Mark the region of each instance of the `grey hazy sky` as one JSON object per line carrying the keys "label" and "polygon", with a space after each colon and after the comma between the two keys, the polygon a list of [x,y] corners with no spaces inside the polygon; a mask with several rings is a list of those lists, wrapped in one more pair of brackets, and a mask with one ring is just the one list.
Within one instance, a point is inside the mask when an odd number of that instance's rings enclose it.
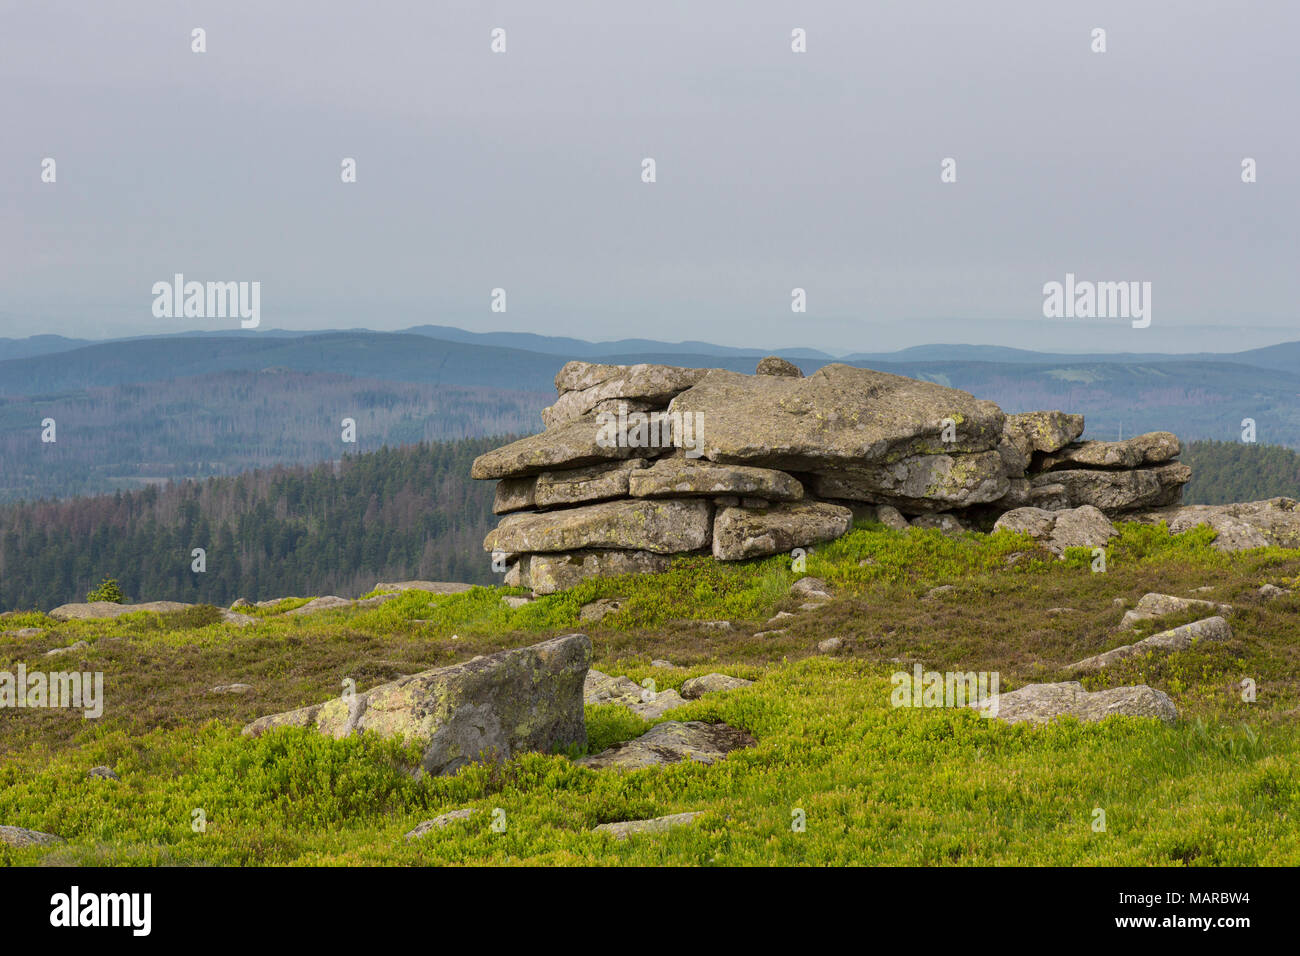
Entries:
{"label": "grey hazy sky", "polygon": [[[608,339],[630,336],[869,351],[930,342],[973,342],[1068,350],[1224,350],[1300,338],[1296,290],[1300,246],[1299,3],[1238,0],[942,2],[718,0],[462,2],[90,2],[0,2],[0,337],[49,332],[95,337],[235,326],[230,320],[156,320],[150,286],[171,278],[262,281],[262,328],[400,328],[424,322]],[[1042,318],[1042,285],[1070,271],[1083,278],[1153,282],[1153,326]],[[809,313],[791,315],[790,289],[807,289]],[[357,158],[358,183],[340,183],[342,157]],[[940,160],[957,159],[958,183],[940,184]],[[509,312],[488,311],[492,288],[507,289]],[[490,30],[506,28],[508,53],[489,52]],[[206,28],[208,53],[190,53],[190,30]],[[40,183],[40,161],[56,158],[58,183]],[[1240,161],[1255,157],[1260,181],[1242,184]],[[808,53],[790,52],[793,27],[807,29]],[[1108,53],[1090,52],[1092,28],[1106,28]],[[657,161],[658,183],[639,181],[645,156]]]}

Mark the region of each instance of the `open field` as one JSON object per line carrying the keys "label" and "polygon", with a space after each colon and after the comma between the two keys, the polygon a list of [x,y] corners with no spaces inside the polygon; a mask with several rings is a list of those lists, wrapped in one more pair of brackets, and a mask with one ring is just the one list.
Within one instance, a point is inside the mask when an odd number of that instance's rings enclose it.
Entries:
{"label": "open field", "polygon": [[[1163,528],[1125,524],[1107,551],[1107,571],[1095,574],[1086,550],[1058,560],[1022,536],[893,531],[871,523],[809,554],[807,572],[827,581],[834,598],[816,609],[801,611],[788,556],[723,566],[706,557],[681,559],[664,575],[596,580],[512,610],[500,598],[520,591],[486,587],[447,597],[412,591],[375,609],[283,618],[296,601],[257,611],[258,623],[242,628],[220,622],[215,608],[61,624],[38,612],[7,616],[0,630],[40,629],[40,635],[0,637],[0,669],[103,671],[106,705],[98,721],[64,710],[0,709],[0,824],[59,834],[68,842],[52,848],[0,848],[4,864],[927,864],[1241,865],[1300,864],[1300,592],[1266,601],[1256,592],[1264,582],[1292,589],[1300,576],[1300,552],[1274,548],[1222,555],[1205,528],[1172,539]],[[754,685],[697,700],[661,719],[726,721],[759,741],[711,766],[680,764],[625,773],[576,767],[567,755],[532,755],[439,778],[411,776],[412,754],[396,742],[357,736],[337,742],[294,728],[245,739],[239,729],[255,717],[325,700],[349,677],[361,690],[398,676],[575,631],[591,635],[597,669],[670,688],[713,670],[755,680]],[[1181,715],[1174,727],[1152,719],[1112,718],[1099,724],[1007,725],[963,709],[892,708],[890,675],[919,661],[926,669],[1000,672],[1002,689],[1066,678],[1066,664],[1203,615],[1166,616],[1123,635],[1114,631],[1126,608],[1151,591],[1231,603],[1232,639],[1157,658],[1135,658],[1083,681],[1088,690],[1144,682],[1171,695]],[[649,725],[617,704],[587,707],[590,753],[643,733]],[[702,810],[692,826],[622,841],[588,831],[599,823]],[[466,806],[480,811],[420,840],[402,839],[420,821]],[[626,603],[598,623],[578,622],[582,606],[614,595]],[[210,688],[238,682],[253,686],[246,694],[216,694]],[[120,781],[86,778],[98,764],[114,768]],[[1256,681],[1257,701],[1242,700],[1242,678]],[[88,646],[47,659],[45,652],[80,641]],[[831,637],[843,645],[827,655],[816,646]],[[1106,831],[1092,829],[1096,809],[1105,811]],[[505,812],[503,833],[490,826],[497,808]],[[803,833],[791,828],[798,811],[807,819]]]}

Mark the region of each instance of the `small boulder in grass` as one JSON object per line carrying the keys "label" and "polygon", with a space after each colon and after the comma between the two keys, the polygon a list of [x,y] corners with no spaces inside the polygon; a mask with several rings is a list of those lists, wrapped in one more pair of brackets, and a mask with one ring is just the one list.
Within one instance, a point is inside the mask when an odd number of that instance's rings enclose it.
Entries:
{"label": "small boulder in grass", "polygon": [[598,825],[592,832],[609,834],[620,840],[624,840],[633,835],[648,833],[659,833],[692,823],[700,814],[699,812],[687,812],[643,820],[614,822]]}
{"label": "small boulder in grass", "polygon": [[690,701],[711,693],[731,690],[751,685],[753,681],[719,673],[712,673],[699,677],[689,679],[683,683],[680,696]]}
{"label": "small boulder in grass", "polygon": [[831,597],[825,581],[819,578],[808,576],[799,579],[792,584],[790,590],[793,595],[809,598],[827,599]]}
{"label": "small boulder in grass", "polygon": [[121,779],[114,770],[107,766],[101,765],[90,769],[87,773],[88,779],[98,779],[116,781]]}
{"label": "small boulder in grass", "polygon": [[421,838],[433,832],[444,828],[454,821],[467,819],[475,812],[475,808],[464,808],[442,814],[430,820],[421,822],[403,837],[408,841]]}
{"label": "small boulder in grass", "polygon": [[16,847],[43,846],[49,846],[66,842],[60,837],[55,835],[20,827],[0,825],[0,844],[5,844]]}

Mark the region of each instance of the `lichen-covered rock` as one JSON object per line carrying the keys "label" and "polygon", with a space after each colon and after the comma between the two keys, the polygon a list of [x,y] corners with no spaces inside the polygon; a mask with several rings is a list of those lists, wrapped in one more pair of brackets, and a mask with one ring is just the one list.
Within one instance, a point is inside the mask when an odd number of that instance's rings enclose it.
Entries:
{"label": "lichen-covered rock", "polygon": [[130,613],[143,612],[166,613],[187,609],[194,605],[172,601],[156,601],[130,605],[101,601],[97,602],[64,604],[48,612],[50,617],[58,621],[111,619]]}
{"label": "lichen-covered rock", "polygon": [[1172,534],[1181,534],[1199,525],[1206,525],[1218,533],[1212,547],[1222,551],[1231,552],[1269,546],[1300,549],[1300,506],[1295,499],[1278,497],[1263,500],[1222,505],[1183,505],[1135,513],[1127,519],[1147,523],[1166,522]]}
{"label": "lichen-covered rock", "polygon": [[[833,363],[804,378],[747,375],[716,369],[671,401],[671,411],[703,415],[702,442],[703,456],[712,461],[830,474],[841,468],[889,463],[916,456],[993,450],[1000,440],[1004,415],[993,402],[979,401],[968,393],[929,382]],[[949,422],[953,423],[956,441],[944,442]]]}
{"label": "lichen-covered rock", "polygon": [[[1015,442],[1027,455],[1033,451],[1048,453],[1054,452],[1079,438],[1085,427],[1084,416],[1076,414],[1069,414],[1059,411],[1036,411],[1032,412],[1007,415],[1007,421],[1010,427],[1009,435],[1016,435]],[[1023,435],[1024,445],[1019,439]]]}
{"label": "lichen-covered rock", "polygon": [[657,457],[666,451],[660,447],[631,447],[602,440],[602,427],[592,415],[552,427],[541,433],[527,437],[479,456],[472,465],[471,476],[476,479],[501,479],[534,475],[547,471],[568,469],[637,457]]}
{"label": "lichen-covered rock", "polygon": [[519,561],[523,567],[521,574],[525,585],[530,587],[539,595],[553,594],[571,588],[583,580],[595,577],[610,577],[628,574],[658,573],[667,570],[671,560],[670,556],[637,550],[581,550],[572,552],[529,555]]}
{"label": "lichen-covered rock", "polygon": [[804,493],[801,483],[791,476],[778,470],[748,466],[720,464],[697,459],[679,458],[663,458],[646,469],[630,474],[627,492],[634,497],[655,498],[659,497],[728,495],[757,496],[774,501],[793,501],[801,499]]}
{"label": "lichen-covered rock", "polygon": [[368,730],[385,737],[400,736],[423,745],[421,768],[431,774],[449,774],[472,761],[491,757],[504,760],[524,751],[548,751],[586,744],[582,689],[591,659],[591,642],[585,635],[571,634],[534,645],[476,658],[464,663],[407,676],[360,693],[282,714],[261,718],[245,727],[244,734],[256,736],[275,726],[308,726],[337,739]]}
{"label": "lichen-covered rock", "polygon": [[[640,364],[629,366],[589,366],[584,370],[585,363],[569,363],[557,376],[557,389],[561,392],[556,402],[541,413],[547,429],[584,417],[605,403],[630,400],[666,405],[669,400],[704,377],[710,370],[650,364]],[[561,384],[581,384],[596,378],[600,379],[580,388],[559,388]]]}
{"label": "lichen-covered rock", "polygon": [[533,475],[528,476],[502,479],[496,484],[492,509],[494,514],[504,514],[524,510],[532,510],[537,506],[535,493],[537,477]]}
{"label": "lichen-covered rock", "polygon": [[353,602],[347,599],[332,595],[328,595],[315,598],[303,605],[286,612],[284,617],[303,616],[323,611],[351,607]]}
{"label": "lichen-covered rock", "polygon": [[58,844],[65,842],[61,837],[51,834],[19,827],[0,825],[0,842],[14,847],[47,846]]}
{"label": "lichen-covered rock", "polygon": [[1064,468],[1090,467],[1097,468],[1136,468],[1144,464],[1161,464],[1176,458],[1182,451],[1180,440],[1171,432],[1151,432],[1121,441],[1089,441],[1071,444],[1043,458],[1039,466],[1039,471],[1049,471]]}
{"label": "lichen-covered rock", "polygon": [[937,530],[950,537],[958,537],[970,530],[969,525],[956,515],[942,513],[944,514],[930,514],[917,516],[909,522],[909,527]]}
{"label": "lichen-covered rock", "polygon": [[1219,615],[1161,632],[1129,645],[1122,646],[1077,662],[1068,668],[1073,673],[1087,673],[1099,671],[1120,661],[1152,652],[1169,653],[1185,650],[1198,641],[1218,642],[1228,640],[1232,635],[1231,629],[1226,620]]}
{"label": "lichen-covered rock", "polygon": [[475,808],[464,808],[442,814],[430,820],[421,822],[403,836],[407,840],[419,839],[433,832],[444,828],[453,822],[467,819],[474,814]]}
{"label": "lichen-covered rock", "polygon": [[1019,508],[1003,513],[994,524],[994,530],[1009,530],[1027,534],[1040,542],[1048,550],[1055,554],[1063,554],[1065,549],[1075,547],[1093,548],[1106,546],[1110,538],[1118,534],[1111,521],[1097,508],[1085,505],[1078,508],[1055,511],[1029,507]]}
{"label": "lichen-covered rock", "polygon": [[1177,719],[1177,710],[1171,699],[1163,692],[1144,685],[1113,688],[1089,693],[1076,681],[1045,684],[1034,684],[972,703],[984,716],[995,717],[1009,724],[1024,722],[1043,724],[1060,717],[1073,717],[1083,722],[1096,722],[1112,716],[1156,717],[1169,724]]}
{"label": "lichen-covered rock", "polygon": [[1131,470],[1069,469],[1042,473],[1031,479],[1031,485],[1039,488],[1049,485],[1062,485],[1071,506],[1091,505],[1108,514],[1112,514],[1144,508],[1152,508],[1172,503],[1180,498],[1182,487],[1190,478],[1190,468],[1182,463],[1173,463],[1168,465]]}
{"label": "lichen-covered rock", "polygon": [[1232,612],[1232,606],[1204,600],[1152,592],[1142,595],[1135,608],[1126,612],[1119,626],[1122,629],[1129,629],[1139,622],[1167,615],[1184,613],[1190,611],[1201,611],[1219,614],[1227,614]]}
{"label": "lichen-covered rock", "polygon": [[685,722],[667,721],[657,725],[645,734],[633,740],[618,744],[598,754],[580,758],[577,763],[588,768],[630,770],[669,764],[689,759],[704,764],[710,764],[724,758],[734,750],[754,746],[756,742],[748,733],[723,723],[711,724],[697,721]]}
{"label": "lichen-covered rock", "polygon": [[[710,540],[712,503],[704,500],[668,499],[627,499],[593,504],[543,513],[518,513],[506,516],[485,540],[484,550],[529,553],[565,552],[593,548],[649,551],[664,554],[693,551],[707,547]],[[536,588],[536,569],[530,566],[530,575]]]}
{"label": "lichen-covered rock", "polygon": [[998,500],[1008,492],[1010,485],[1003,469],[1002,458],[996,451],[968,454],[940,454],[913,456],[875,467],[864,465],[846,466],[837,474],[817,474],[812,479],[812,489],[819,497],[858,500],[881,504],[890,504],[910,513],[939,512]]}
{"label": "lichen-covered rock", "polygon": [[602,824],[595,827],[592,832],[609,834],[620,840],[624,840],[631,836],[646,833],[659,833],[692,823],[701,812],[686,812],[643,820],[614,822]]}
{"label": "lichen-covered rock", "polygon": [[621,701],[625,698],[640,699],[643,688],[633,680],[625,676],[612,676],[591,668],[586,675],[583,688],[584,704],[595,705]]}
{"label": "lichen-covered rock", "polygon": [[796,378],[803,378],[805,373],[795,364],[777,356],[767,356],[759,361],[754,374]]}
{"label": "lichen-covered rock", "polygon": [[751,685],[752,681],[720,673],[712,673],[699,677],[689,679],[682,684],[681,696],[688,700],[694,700],[706,694],[735,689]]}
{"label": "lichen-covered rock", "polygon": [[532,496],[534,504],[538,509],[626,497],[629,491],[629,476],[633,471],[649,467],[645,459],[628,459],[571,469],[544,472],[535,477]]}
{"label": "lichen-covered rock", "polygon": [[790,551],[795,548],[832,540],[846,533],[852,525],[852,513],[846,508],[821,502],[796,502],[777,505],[763,510],[736,508],[723,508],[714,520],[712,553],[718,560],[738,560]]}

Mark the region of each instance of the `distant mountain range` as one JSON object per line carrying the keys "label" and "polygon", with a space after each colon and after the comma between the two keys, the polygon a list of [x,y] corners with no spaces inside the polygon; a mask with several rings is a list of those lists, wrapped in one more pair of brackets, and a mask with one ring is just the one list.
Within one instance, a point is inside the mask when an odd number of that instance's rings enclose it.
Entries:
{"label": "distant mountain range", "polygon": [[[619,364],[650,362],[750,371],[766,350],[636,339],[602,343],[526,333],[483,333],[427,324],[399,332],[239,330],[90,341],[48,335],[0,340],[0,499],[93,493],[170,478],[226,474],[272,463],[304,464],[392,444],[538,430],[540,409],[551,400],[554,374],[570,358]],[[1188,439],[1239,440],[1244,418],[1255,421],[1257,441],[1300,448],[1300,341],[1228,354],[1052,354],[992,346],[934,345],[838,357],[807,348],[775,350],[808,372],[835,360],[934,381],[996,401],[1009,412],[1057,407],[1086,414],[1087,437],[1110,438],[1163,428]],[[340,445],[340,423],[347,416],[359,422],[357,445]],[[51,416],[59,426],[56,446],[40,443],[40,422]]]}

